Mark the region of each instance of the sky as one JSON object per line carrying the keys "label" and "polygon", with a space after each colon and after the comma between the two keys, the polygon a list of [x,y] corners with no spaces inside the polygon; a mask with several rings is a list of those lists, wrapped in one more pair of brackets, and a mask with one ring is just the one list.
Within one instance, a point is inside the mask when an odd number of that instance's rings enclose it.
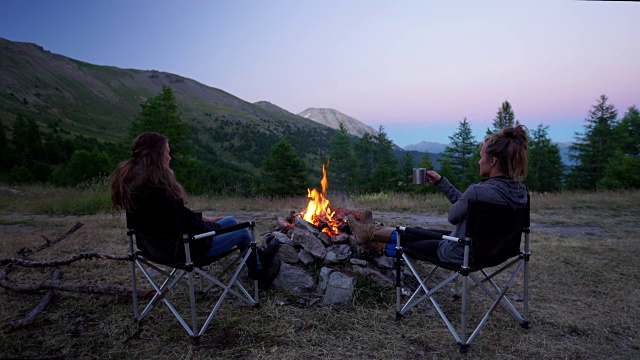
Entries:
{"label": "sky", "polygon": [[549,125],[549,137],[556,142],[574,141],[576,132],[583,132],[589,110],[603,93],[622,117],[629,107],[640,103],[640,2],[541,0],[464,1],[292,0],[197,0],[183,1],[89,0],[69,1],[0,0],[0,37],[13,41],[36,43],[51,52],[94,64],[173,73],[228,92],[248,102],[267,101],[296,114],[310,107],[335,109],[377,129],[382,125],[392,141],[401,147],[423,141],[447,143],[465,117],[480,141],[504,101],[510,101],[517,119],[531,129]]}

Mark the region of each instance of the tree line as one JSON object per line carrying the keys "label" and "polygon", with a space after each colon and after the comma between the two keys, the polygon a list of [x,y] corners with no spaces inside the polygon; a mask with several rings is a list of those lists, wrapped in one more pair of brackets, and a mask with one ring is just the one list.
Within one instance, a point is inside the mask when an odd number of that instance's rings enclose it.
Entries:
{"label": "tree line", "polygon": [[[169,136],[172,149],[172,166],[180,182],[192,193],[223,193],[231,191],[235,194],[249,195],[286,196],[306,194],[306,188],[317,187],[319,179],[311,179],[309,175],[320,171],[319,164],[309,164],[297,154],[292,144],[302,146],[295,134],[282,138],[264,152],[268,141],[275,142],[274,137],[262,137],[262,142],[247,146],[233,144],[229,151],[245,151],[240,158],[260,167],[259,175],[227,161],[197,136],[199,130],[181,121],[177,102],[171,87],[164,86],[161,92],[142,103],[139,112],[128,129],[128,139],[121,143],[102,142],[81,136],[64,137],[54,123],[47,131],[41,131],[35,120],[18,114],[10,137],[5,128],[0,125],[0,181],[16,184],[25,183],[48,183],[58,186],[76,186],[110,174],[116,164],[129,156],[129,144],[136,135],[144,131],[157,131]],[[630,107],[620,119],[614,107],[603,94],[589,111],[582,133],[575,134],[575,142],[570,148],[571,167],[562,163],[559,147],[549,139],[549,127],[541,124],[529,129],[529,175],[524,183],[533,191],[552,192],[567,189],[586,190],[640,188],[640,113],[635,105]],[[394,146],[382,126],[376,135],[366,134],[359,138],[350,135],[342,123],[330,140],[326,162],[330,192],[365,193],[390,191],[407,192],[433,192],[433,187],[412,186],[412,171],[414,167],[436,168],[460,189],[480,180],[479,175],[480,141],[472,133],[470,124],[465,117],[451,136],[437,168],[426,152],[418,164],[408,151],[401,158],[395,155]],[[505,101],[499,108],[487,134],[519,123],[509,102]]]}
{"label": "tree line", "polygon": [[[541,124],[529,129],[528,176],[525,183],[531,191],[553,192],[565,189],[574,190],[633,189],[640,188],[640,113],[635,105],[630,107],[620,119],[614,106],[608,103],[607,95],[601,95],[589,111],[588,116],[585,120],[584,131],[575,135],[575,141],[569,148],[569,155],[573,165],[563,165],[559,148],[549,137],[549,126]],[[441,163],[441,174],[447,177],[460,188],[479,181],[478,161],[480,156],[480,144],[472,134],[470,126],[465,117],[460,123],[456,132],[449,137],[450,145],[445,149]],[[521,123],[516,119],[510,103],[506,100],[499,109],[492,123],[492,128],[487,129],[487,135],[502,128]]]}

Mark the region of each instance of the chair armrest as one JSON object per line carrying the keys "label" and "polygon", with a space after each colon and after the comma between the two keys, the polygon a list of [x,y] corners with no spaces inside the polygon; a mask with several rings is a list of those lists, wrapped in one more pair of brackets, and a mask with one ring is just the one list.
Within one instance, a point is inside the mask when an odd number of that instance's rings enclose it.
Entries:
{"label": "chair armrest", "polygon": [[211,236],[219,235],[227,233],[246,228],[255,226],[255,221],[247,221],[234,225],[218,229],[218,230],[208,232],[195,235],[193,238],[195,240]]}
{"label": "chair armrest", "polygon": [[426,238],[433,239],[439,239],[458,242],[461,242],[460,238],[444,235],[440,233],[431,231],[425,229],[409,227],[400,226],[396,226],[396,230],[399,232],[404,232],[419,236],[422,236]]}

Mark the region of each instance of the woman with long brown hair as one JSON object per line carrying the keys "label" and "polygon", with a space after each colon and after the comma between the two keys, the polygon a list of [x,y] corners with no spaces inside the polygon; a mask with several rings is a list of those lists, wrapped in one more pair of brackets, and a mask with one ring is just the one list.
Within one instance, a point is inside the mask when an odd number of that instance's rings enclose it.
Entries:
{"label": "woman with long brown hair", "polygon": [[[185,190],[177,180],[170,166],[171,160],[169,142],[164,135],[154,132],[146,132],[138,135],[131,144],[131,158],[121,162],[111,175],[111,197],[114,208],[119,211],[135,212],[139,218],[159,235],[171,231],[161,220],[175,200],[180,199],[187,203]],[[242,250],[247,249],[252,241],[250,233],[247,228],[200,240],[190,245],[193,260],[206,257],[213,257],[225,253],[237,245]],[[208,217],[185,207],[184,212],[188,235],[203,233],[238,224],[237,220],[231,216],[220,218]],[[275,239],[266,250],[258,249],[259,260],[258,269],[251,269],[261,280],[271,280],[278,273],[280,261],[274,257],[279,244]],[[263,266],[266,271],[262,271]]]}

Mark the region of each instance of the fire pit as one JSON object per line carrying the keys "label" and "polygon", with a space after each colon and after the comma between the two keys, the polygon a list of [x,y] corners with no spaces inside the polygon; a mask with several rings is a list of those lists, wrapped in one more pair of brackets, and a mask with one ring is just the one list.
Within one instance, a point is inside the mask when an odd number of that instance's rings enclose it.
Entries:
{"label": "fire pit", "polygon": [[[276,288],[298,294],[321,296],[324,303],[334,304],[339,303],[349,303],[352,299],[357,274],[370,277],[380,286],[393,287],[393,273],[394,259],[386,256],[382,256],[369,246],[357,244],[355,238],[351,233],[346,219],[349,214],[360,220],[362,213],[356,210],[337,208],[333,210],[327,197],[327,178],[324,164],[320,190],[308,189],[309,201],[304,212],[291,211],[287,216],[279,218],[275,230],[264,235],[263,241],[279,240],[282,244],[278,252],[282,265],[280,272],[273,284]],[[308,270],[321,267],[319,272]]]}

